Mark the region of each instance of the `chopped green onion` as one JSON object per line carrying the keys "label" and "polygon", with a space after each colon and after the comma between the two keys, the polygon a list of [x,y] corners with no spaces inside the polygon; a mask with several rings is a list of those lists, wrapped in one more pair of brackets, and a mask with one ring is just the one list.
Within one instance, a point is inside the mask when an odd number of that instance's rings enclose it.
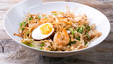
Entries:
{"label": "chopped green onion", "polygon": [[23,29],[25,28],[21,28],[21,31],[25,30]]}
{"label": "chopped green onion", "polygon": [[20,42],[24,44],[26,43]]}
{"label": "chopped green onion", "polygon": [[85,42],[85,44],[86,46],[88,42]]}
{"label": "chopped green onion", "polygon": [[26,22],[19,23],[20,25],[21,28],[23,24],[24,28],[25,27],[27,23],[28,22]]}
{"label": "chopped green onion", "polygon": [[87,37],[90,39],[89,34],[86,32]]}
{"label": "chopped green onion", "polygon": [[85,28],[88,29],[86,30],[90,31],[90,26],[89,26]]}
{"label": "chopped green onion", "polygon": [[[28,22],[21,22],[23,23],[19,23],[20,27],[22,27],[22,25],[25,27],[27,23]],[[21,28],[21,31],[25,30],[23,29],[25,28]]]}
{"label": "chopped green onion", "polygon": [[38,19],[41,19],[41,17],[42,16],[38,15]]}
{"label": "chopped green onion", "polygon": [[24,28],[26,26],[27,22],[23,22],[24,24]]}
{"label": "chopped green onion", "polygon": [[24,34],[28,34],[29,33],[29,29],[28,31]]}
{"label": "chopped green onion", "polygon": [[22,24],[24,23],[19,23],[20,27],[22,27]]}
{"label": "chopped green onion", "polygon": [[84,30],[84,29],[82,26],[82,34]]}
{"label": "chopped green onion", "polygon": [[30,43],[30,47],[36,47],[31,43]]}
{"label": "chopped green onion", "polygon": [[53,15],[57,15],[57,13],[53,13]]}
{"label": "chopped green onion", "polygon": [[78,33],[78,29],[74,29],[77,31]]}
{"label": "chopped green onion", "polygon": [[75,44],[77,42],[75,41],[71,41],[71,37],[70,40],[70,41],[68,45],[71,46],[71,44]]}
{"label": "chopped green onion", "polygon": [[42,45],[41,43],[41,46],[45,46],[44,42]]}
{"label": "chopped green onion", "polygon": [[28,46],[30,45],[23,43],[25,42],[22,42],[23,44]]}
{"label": "chopped green onion", "polygon": [[77,27],[79,28],[75,29],[77,32],[82,33],[83,33],[84,29],[83,27]]}
{"label": "chopped green onion", "polygon": [[41,50],[44,48],[41,48],[43,47],[39,48]]}
{"label": "chopped green onion", "polygon": [[68,28],[71,30],[72,35],[74,35],[74,30],[72,28]]}
{"label": "chopped green onion", "polygon": [[86,24],[84,24],[85,28],[89,31],[90,31],[90,26],[86,26]]}
{"label": "chopped green onion", "polygon": [[68,45],[71,45],[71,37],[69,43]]}
{"label": "chopped green onion", "polygon": [[86,27],[86,24],[83,25]]}
{"label": "chopped green onion", "polygon": [[79,32],[80,27],[78,27],[77,32]]}
{"label": "chopped green onion", "polygon": [[74,44],[77,42],[75,41],[71,42]]}
{"label": "chopped green onion", "polygon": [[34,18],[30,17],[29,20],[32,20]]}
{"label": "chopped green onion", "polygon": [[51,52],[52,49],[49,45],[48,47]]}
{"label": "chopped green onion", "polygon": [[78,31],[79,33],[83,33],[83,29],[84,31],[83,27],[80,27]]}
{"label": "chopped green onion", "polygon": [[80,36],[76,38],[76,39],[80,41]]}

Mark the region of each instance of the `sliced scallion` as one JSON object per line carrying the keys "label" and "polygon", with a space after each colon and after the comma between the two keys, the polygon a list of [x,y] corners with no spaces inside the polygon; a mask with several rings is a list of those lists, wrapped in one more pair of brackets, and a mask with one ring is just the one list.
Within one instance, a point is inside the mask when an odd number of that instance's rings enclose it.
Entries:
{"label": "sliced scallion", "polygon": [[77,32],[82,33],[83,33],[84,29],[83,27],[77,27],[79,28],[75,29]]}
{"label": "sliced scallion", "polygon": [[[27,23],[28,22],[21,22],[23,23],[19,23],[20,27],[24,27],[23,26],[25,27]],[[23,29],[25,28],[21,28],[21,31],[25,30]]]}
{"label": "sliced scallion", "polygon": [[85,42],[85,44],[86,46],[88,42]]}
{"label": "sliced scallion", "polygon": [[70,41],[68,45],[71,46],[71,44],[75,44],[77,42],[75,41],[71,41],[71,37],[70,40]]}
{"label": "sliced scallion", "polygon": [[90,31],[90,26],[88,26],[85,24],[84,23],[85,28],[89,31]]}
{"label": "sliced scallion", "polygon": [[24,23],[19,23],[20,27],[22,27],[22,24]]}
{"label": "sliced scallion", "polygon": [[57,15],[57,13],[53,13],[53,15]]}
{"label": "sliced scallion", "polygon": [[27,23],[28,22],[23,22],[24,26],[25,27]]}
{"label": "sliced scallion", "polygon": [[71,37],[69,43],[68,45],[71,45]]}
{"label": "sliced scallion", "polygon": [[22,42],[23,44],[28,46],[30,45],[23,43],[25,42]]}
{"label": "sliced scallion", "polygon": [[74,44],[77,42],[75,41],[71,42]]}
{"label": "sliced scallion", "polygon": [[28,31],[24,34],[28,34],[29,33],[29,29]]}
{"label": "sliced scallion", "polygon": [[80,41],[80,36],[76,38],[76,39]]}
{"label": "sliced scallion", "polygon": [[89,34],[86,32],[87,37],[90,39]]}
{"label": "sliced scallion", "polygon": [[36,47],[31,43],[30,43],[30,47]]}
{"label": "sliced scallion", "polygon": [[44,42],[42,45],[41,43],[41,46],[45,46]]}
{"label": "sliced scallion", "polygon": [[29,20],[32,20],[34,18],[30,17]]}
{"label": "sliced scallion", "polygon": [[83,27],[80,27],[78,31],[79,33],[83,33],[83,29],[84,31]]}
{"label": "sliced scallion", "polygon": [[21,31],[25,30],[23,29],[25,28],[21,28]]}
{"label": "sliced scallion", "polygon": [[42,16],[38,15],[38,19],[41,19],[41,17]]}
{"label": "sliced scallion", "polygon": [[44,48],[41,48],[43,47],[39,48],[41,50]]}
{"label": "sliced scallion", "polygon": [[74,34],[74,30],[71,28],[69,28],[72,34],[73,36]]}

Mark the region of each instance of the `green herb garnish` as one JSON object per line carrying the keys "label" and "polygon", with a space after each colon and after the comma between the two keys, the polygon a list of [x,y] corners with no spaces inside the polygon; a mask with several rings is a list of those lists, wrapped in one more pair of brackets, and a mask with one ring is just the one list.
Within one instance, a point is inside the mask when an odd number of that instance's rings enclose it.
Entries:
{"label": "green herb garnish", "polygon": [[84,29],[83,27],[77,27],[79,28],[75,29],[77,32],[82,33],[83,33]]}
{"label": "green herb garnish", "polygon": [[76,39],[80,41],[80,36],[76,38]]}
{"label": "green herb garnish", "polygon": [[28,22],[21,22],[23,23],[19,23],[20,27],[24,26],[25,27],[27,23]]}
{"label": "green herb garnish", "polygon": [[25,28],[21,28],[21,31],[25,30],[23,29]]}
{"label": "green herb garnish", "polygon": [[90,31],[90,26],[88,26],[85,24],[84,23],[85,28],[89,31]]}
{"label": "green herb garnish", "polygon": [[75,44],[76,42],[77,41],[73,41],[72,44]]}
{"label": "green herb garnish", "polygon": [[83,29],[84,31],[83,27],[80,27],[78,31],[79,33],[83,33]]}
{"label": "green herb garnish", "polygon": [[23,44],[28,46],[30,45],[23,43],[25,42],[22,42]]}
{"label": "green herb garnish", "polygon": [[[25,27],[27,23],[28,22],[21,22],[23,23],[19,23],[20,27],[24,26]],[[23,29],[25,28],[21,28],[21,31],[25,30]]]}
{"label": "green herb garnish", "polygon": [[90,39],[89,34],[86,32],[87,37]]}
{"label": "green herb garnish", "polygon": [[41,50],[44,48],[41,48],[43,47],[39,48]]}
{"label": "green herb garnish", "polygon": [[85,44],[86,46],[88,42],[85,42]]}
{"label": "green herb garnish", "polygon": [[78,29],[74,29],[78,32],[79,32],[80,27],[76,28]]}
{"label": "green herb garnish", "polygon": [[72,34],[73,36],[74,34],[74,30],[71,28],[69,28]]}
{"label": "green herb garnish", "polygon": [[41,19],[41,17],[42,16],[38,15],[38,19]]}
{"label": "green herb garnish", "polygon": [[68,45],[71,46],[71,44],[75,44],[77,42],[75,41],[71,41],[71,37],[70,40],[70,41]]}
{"label": "green herb garnish", "polygon": [[71,37],[69,43],[68,45],[71,45]]}
{"label": "green herb garnish", "polygon": [[25,27],[27,23],[28,22],[23,22],[24,26]]}
{"label": "green herb garnish", "polygon": [[30,47],[36,47],[31,43],[30,43]]}
{"label": "green herb garnish", "polygon": [[29,20],[32,20],[34,18],[30,17]]}
{"label": "green herb garnish", "polygon": [[28,34],[29,33],[29,29],[28,31],[24,34]]}
{"label": "green herb garnish", "polygon": [[53,13],[53,15],[57,15],[57,13]]}
{"label": "green herb garnish", "polygon": [[22,27],[22,24],[24,23],[19,23],[20,27]]}
{"label": "green herb garnish", "polygon": [[42,45],[41,43],[41,46],[45,46],[44,42]]}

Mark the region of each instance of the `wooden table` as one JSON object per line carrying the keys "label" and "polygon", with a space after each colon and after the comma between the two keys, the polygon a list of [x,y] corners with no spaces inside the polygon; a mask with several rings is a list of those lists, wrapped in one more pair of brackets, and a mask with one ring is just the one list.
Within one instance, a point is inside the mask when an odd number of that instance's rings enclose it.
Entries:
{"label": "wooden table", "polygon": [[24,49],[19,46],[21,45],[19,45],[7,35],[3,27],[3,18],[8,9],[12,7],[14,5],[23,0],[0,0],[0,64],[113,64],[113,0],[42,0],[42,2],[60,1],[64,1],[71,2],[81,3],[87,5],[88,5],[95,8],[99,10],[107,16],[109,20],[111,25],[111,29],[110,33],[106,39],[100,44],[94,48],[93,49],[89,49],[87,52],[73,56],[69,57],[58,58],[54,58],[42,56],[37,55],[31,52],[27,51]]}

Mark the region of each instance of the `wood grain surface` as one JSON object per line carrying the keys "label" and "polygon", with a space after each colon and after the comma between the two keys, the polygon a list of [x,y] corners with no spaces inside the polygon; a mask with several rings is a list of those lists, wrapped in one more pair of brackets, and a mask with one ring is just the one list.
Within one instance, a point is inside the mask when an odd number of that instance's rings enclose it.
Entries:
{"label": "wood grain surface", "polygon": [[5,14],[8,10],[9,9],[14,5],[23,0],[0,0],[0,64],[113,64],[113,0],[42,0],[43,3],[57,1],[61,1],[72,2],[84,4],[95,8],[97,9],[106,15],[110,22],[111,26],[111,30],[109,35],[108,36],[102,43],[91,49],[90,49],[84,53],[69,57],[65,57],[59,58],[48,57],[37,55],[36,54],[29,51],[27,51],[24,49],[8,36],[5,31],[3,25],[3,18]]}

